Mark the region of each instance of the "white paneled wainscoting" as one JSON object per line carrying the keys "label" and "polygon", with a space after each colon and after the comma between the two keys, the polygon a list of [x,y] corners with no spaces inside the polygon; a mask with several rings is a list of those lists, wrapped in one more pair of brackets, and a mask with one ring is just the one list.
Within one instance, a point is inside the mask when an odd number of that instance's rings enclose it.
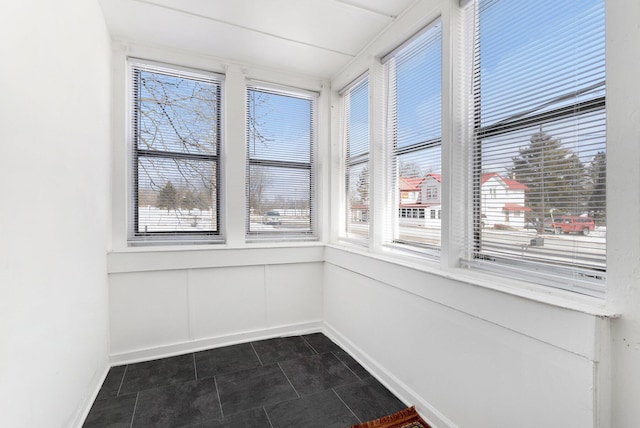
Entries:
{"label": "white paneled wainscoting", "polygon": [[[185,256],[181,261],[164,252],[144,251],[133,253],[112,253],[109,258],[110,288],[111,360],[113,364],[126,363],[263,338],[304,333],[321,330],[323,313],[323,248],[318,246],[293,249],[200,250],[181,252]],[[163,261],[163,255],[170,257]]]}
{"label": "white paneled wainscoting", "polygon": [[162,264],[163,255],[151,250],[128,253],[112,253],[109,258],[110,284],[111,360],[113,366],[247,341],[321,331],[342,346],[402,400],[416,406],[434,427],[483,427],[514,426],[600,427],[609,416],[609,332],[610,314],[587,306],[552,304],[542,299],[469,284],[462,276],[454,278],[380,258],[376,259],[339,246],[302,246],[298,248],[195,250],[189,257]]}

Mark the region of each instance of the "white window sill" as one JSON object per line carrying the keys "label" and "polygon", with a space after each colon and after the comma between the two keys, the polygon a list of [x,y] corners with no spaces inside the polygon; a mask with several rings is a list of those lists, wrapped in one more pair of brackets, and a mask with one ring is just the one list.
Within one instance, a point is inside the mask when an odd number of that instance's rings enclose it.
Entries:
{"label": "white window sill", "polygon": [[117,273],[136,272],[162,270],[172,270],[272,264],[319,262],[324,261],[324,244],[320,242],[310,242],[271,242],[247,243],[241,246],[231,246],[224,244],[129,247],[108,252],[107,257],[107,269],[110,274]]}
{"label": "white window sill", "polygon": [[[347,242],[329,243],[326,248],[334,249],[371,259],[377,262],[388,262],[388,268],[398,267],[435,276],[443,279],[452,280],[466,285],[473,286],[556,307],[575,311],[594,316],[606,318],[618,318],[619,314],[607,307],[607,303],[605,299],[580,294],[560,289],[500,276],[492,275],[485,272],[458,267],[445,270],[439,266],[438,262],[428,258],[407,257],[403,255],[387,253],[371,253],[364,247],[351,244]],[[431,300],[435,297],[430,293],[428,284],[418,284],[414,281],[398,281],[390,285]],[[370,270],[363,269],[357,273],[384,281],[381,277],[372,275]],[[350,270],[354,270],[352,266],[346,266],[347,262],[338,262],[337,264]],[[325,256],[325,261],[334,262],[330,253]],[[377,270],[389,272],[384,266]]]}

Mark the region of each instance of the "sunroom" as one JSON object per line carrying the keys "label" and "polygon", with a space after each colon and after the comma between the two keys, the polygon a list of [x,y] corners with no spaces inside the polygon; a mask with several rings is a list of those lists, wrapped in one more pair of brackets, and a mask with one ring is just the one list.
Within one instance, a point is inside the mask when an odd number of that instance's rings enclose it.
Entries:
{"label": "sunroom", "polygon": [[[335,342],[408,406],[413,405],[432,427],[637,427],[640,423],[640,196],[640,26],[640,3],[608,0],[563,1],[464,0],[59,0],[7,4],[2,15],[2,176],[6,193],[0,222],[4,243],[0,256],[1,316],[0,426],[81,427],[111,367],[270,338],[322,333]],[[579,218],[582,229],[558,232],[558,218]]]}

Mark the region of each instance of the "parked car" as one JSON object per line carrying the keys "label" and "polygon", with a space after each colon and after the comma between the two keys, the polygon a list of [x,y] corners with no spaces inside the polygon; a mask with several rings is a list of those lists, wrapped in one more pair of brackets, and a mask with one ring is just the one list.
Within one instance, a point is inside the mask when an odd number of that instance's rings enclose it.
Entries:
{"label": "parked car", "polygon": [[269,211],[264,215],[263,219],[263,223],[267,225],[281,225],[281,220],[280,213],[277,211]]}
{"label": "parked car", "polygon": [[595,223],[592,217],[574,216],[560,216],[555,218],[552,224],[552,228],[555,234],[568,233],[579,233],[586,236],[595,229]]}

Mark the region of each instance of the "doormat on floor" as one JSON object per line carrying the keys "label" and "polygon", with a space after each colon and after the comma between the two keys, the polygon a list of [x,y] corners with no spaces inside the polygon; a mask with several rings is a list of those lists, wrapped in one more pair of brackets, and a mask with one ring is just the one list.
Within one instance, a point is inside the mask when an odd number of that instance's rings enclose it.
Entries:
{"label": "doormat on floor", "polygon": [[354,425],[350,428],[431,428],[419,415],[416,411],[414,406],[412,406],[399,412],[371,421],[360,424]]}

